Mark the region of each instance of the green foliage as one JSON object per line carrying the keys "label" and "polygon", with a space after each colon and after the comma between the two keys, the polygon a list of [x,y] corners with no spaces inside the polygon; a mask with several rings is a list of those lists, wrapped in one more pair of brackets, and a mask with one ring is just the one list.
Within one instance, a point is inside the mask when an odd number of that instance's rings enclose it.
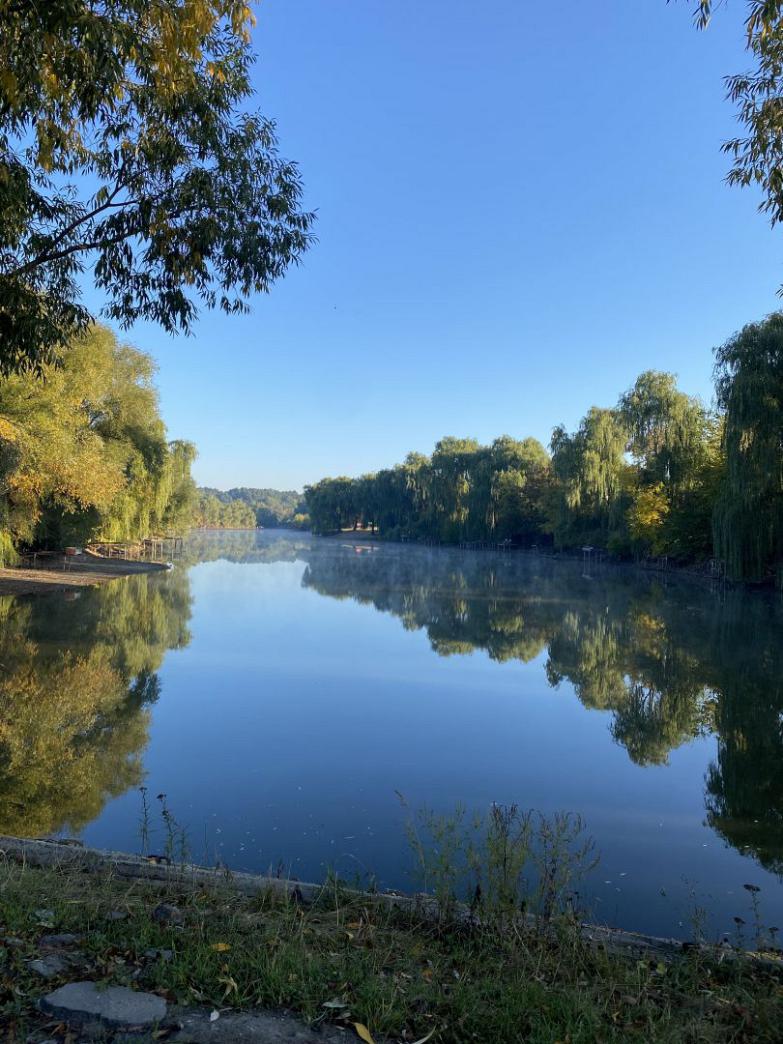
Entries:
{"label": "green foliage", "polygon": [[555,482],[550,503],[550,523],[556,545],[568,547],[586,543],[607,547],[621,525],[626,498],[625,491],[627,466],[624,459],[627,434],[621,415],[616,411],[593,407],[582,421],[577,432],[570,436],[561,425],[554,429],[551,442],[552,466]]}
{"label": "green foliage", "polygon": [[614,409],[592,407],[572,434],[560,425],[553,430],[550,457],[535,439],[516,440],[504,435],[486,447],[471,439],[443,438],[429,457],[411,453],[403,464],[358,478],[327,478],[304,489],[311,527],[315,534],[336,533],[346,529],[378,531],[383,538],[443,543],[502,542],[522,547],[552,542],[559,548],[595,547],[630,556],[668,556],[683,562],[701,562],[713,557],[713,513],[725,475],[724,418],[710,413],[699,400],[678,390],[674,375],[647,370],[621,398]]}
{"label": "green foliage", "polygon": [[95,284],[108,296],[107,314],[125,327],[140,318],[160,323],[167,331],[190,330],[199,303],[230,313],[245,310],[250,294],[268,289],[308,247],[313,215],[302,210],[298,170],[278,156],[274,123],[249,109],[251,52],[247,24],[253,17],[243,0],[61,0],[56,3],[23,4],[1,0],[0,11],[0,373],[38,370],[57,359],[92,320],[81,302],[79,280],[88,264],[94,264]]}
{"label": "green foliage", "polygon": [[356,529],[361,519],[361,508],[357,503],[357,497],[359,482],[346,477],[331,479],[324,479],[312,486],[305,486],[305,495],[313,530],[316,534],[324,534],[339,531],[350,526]]}
{"label": "green foliage", "polygon": [[235,501],[239,501],[250,506],[255,511],[256,525],[271,528],[283,527],[288,528],[307,528],[307,522],[303,513],[306,506],[303,495],[295,491],[283,491],[265,488],[234,488],[224,491],[205,487],[200,492],[213,496],[225,504]]}
{"label": "green foliage", "polygon": [[194,525],[200,528],[221,529],[252,529],[256,527],[256,514],[252,507],[240,500],[233,500],[223,501],[217,496],[205,490],[199,490],[198,497],[192,518]]}
{"label": "green foliage", "polygon": [[749,324],[717,350],[716,378],[719,402],[725,413],[724,443],[726,462],[725,473],[715,511],[715,543],[717,552],[726,564],[730,576],[741,579],[762,579],[773,574],[783,564],[783,316],[779,312],[760,323]]}
{"label": "green foliage", "polygon": [[654,485],[640,487],[633,495],[632,503],[627,512],[627,517],[629,532],[632,541],[648,553],[654,555],[662,555],[666,547],[664,532],[664,527],[670,511],[670,504],[666,489],[661,481]]}
{"label": "green foliage", "polygon": [[[737,116],[744,133],[724,143],[723,150],[730,158],[732,165],[727,178],[729,184],[760,189],[762,198],[758,208],[768,215],[773,226],[783,221],[783,179],[779,176],[783,162],[783,110],[781,106],[783,55],[783,3],[779,0],[747,0],[746,45],[755,62],[755,68],[749,72],[726,77],[727,97],[737,107]],[[713,0],[698,0],[695,15],[698,28],[706,28],[714,8],[718,6]]]}
{"label": "green foliage", "polygon": [[0,567],[6,567],[16,565],[18,558],[12,537],[6,530],[0,530]]}
{"label": "green foliage", "polygon": [[543,535],[544,503],[550,476],[549,459],[543,447],[534,438],[517,441],[505,435],[486,447],[471,439],[445,438],[438,442],[431,458],[411,453],[401,465],[353,480],[348,478],[326,479],[304,489],[313,533],[327,533],[349,528],[369,528],[391,538],[418,538],[444,542],[506,540],[529,543]]}
{"label": "green foliage", "polygon": [[440,921],[451,922],[459,919],[459,904],[469,904],[485,928],[504,929],[518,921],[521,914],[531,914],[549,923],[554,917],[579,914],[576,884],[598,865],[593,840],[585,835],[581,817],[561,812],[548,817],[534,810],[521,810],[517,805],[492,805],[488,812],[469,816],[461,805],[451,815],[438,815],[426,807],[408,815],[405,832],[423,888],[436,899]]}
{"label": "green foliage", "polygon": [[60,547],[93,539],[128,540],[187,525],[196,489],[189,473],[196,449],[186,442],[168,443],[152,381],[154,368],[149,356],[117,341],[109,329],[94,327],[72,345],[62,366],[44,365],[41,380],[28,373],[0,378],[0,518],[4,532],[14,543]]}

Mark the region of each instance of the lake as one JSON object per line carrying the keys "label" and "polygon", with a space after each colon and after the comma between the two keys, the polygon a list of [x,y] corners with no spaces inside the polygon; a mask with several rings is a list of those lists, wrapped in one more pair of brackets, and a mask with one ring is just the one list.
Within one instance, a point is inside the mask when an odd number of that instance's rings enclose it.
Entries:
{"label": "lake", "polygon": [[595,920],[653,933],[689,936],[694,906],[706,908],[708,934],[734,933],[736,915],[751,923],[748,883],[757,885],[766,926],[783,920],[783,610],[776,596],[715,588],[693,580],[529,554],[366,544],[273,531],[191,534],[184,559],[166,574],[141,575],[68,595],[0,600],[0,833],[79,836],[89,845],[132,851],[141,850],[142,785],[147,786],[153,852],[166,845],[159,795],[185,832],[193,859],[262,873],[272,868],[304,880],[320,879],[331,868],[348,878],[373,874],[382,887],[416,888],[398,792],[411,808],[487,810],[493,802],[581,814],[602,858],[583,891]]}

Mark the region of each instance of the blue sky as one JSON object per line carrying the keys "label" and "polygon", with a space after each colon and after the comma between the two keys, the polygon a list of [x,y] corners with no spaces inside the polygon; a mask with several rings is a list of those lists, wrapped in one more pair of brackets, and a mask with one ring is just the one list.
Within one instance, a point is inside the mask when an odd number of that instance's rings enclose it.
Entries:
{"label": "blue sky", "polygon": [[193,439],[200,449],[195,476],[203,484],[297,487],[328,474],[358,474],[392,464],[414,449],[428,453],[442,435],[474,436],[485,442],[502,433],[547,440],[556,422],[573,428],[591,404],[610,405],[644,368],[675,371],[684,390],[711,400],[712,348],[740,326],[775,309],[783,276],[783,236],[770,230],[752,191],[728,188],[721,142],[736,132],[733,108],[724,100],[723,75],[746,69],[740,0],[719,10],[706,34],[693,29],[690,0],[563,0],[559,4],[516,0],[267,0],[257,8],[255,81],[260,109],[277,120],[282,153],[300,163],[308,206],[318,209],[317,245],[269,296],[256,298],[246,318],[203,312],[193,338],[170,338],[155,327],[139,324],[127,337],[157,359],[162,406],[171,436]]}

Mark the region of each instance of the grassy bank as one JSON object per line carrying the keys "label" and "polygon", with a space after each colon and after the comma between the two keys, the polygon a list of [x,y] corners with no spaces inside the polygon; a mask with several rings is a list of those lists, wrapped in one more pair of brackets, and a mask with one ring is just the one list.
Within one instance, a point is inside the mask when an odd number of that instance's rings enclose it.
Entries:
{"label": "grassy bank", "polygon": [[[511,922],[482,927],[450,920],[439,924],[374,898],[352,896],[332,882],[309,905],[276,891],[242,896],[229,883],[195,886],[173,876],[165,884],[122,880],[108,872],[37,868],[8,862],[0,868],[0,1019],[9,1039],[22,1041],[45,1024],[35,1005],[39,996],[65,981],[83,979],[161,992],[172,1003],[207,1005],[219,1011],[257,1007],[291,1009],[308,1022],[339,1022],[359,1040],[354,1023],[365,1025],[375,1039],[469,1042],[720,1041],[778,1041],[783,1020],[783,978],[774,966],[696,949],[674,959],[613,953],[588,942],[568,917],[555,918],[548,929]],[[29,962],[46,955],[52,933],[72,933],[78,938],[57,946],[69,966],[45,983]]]}

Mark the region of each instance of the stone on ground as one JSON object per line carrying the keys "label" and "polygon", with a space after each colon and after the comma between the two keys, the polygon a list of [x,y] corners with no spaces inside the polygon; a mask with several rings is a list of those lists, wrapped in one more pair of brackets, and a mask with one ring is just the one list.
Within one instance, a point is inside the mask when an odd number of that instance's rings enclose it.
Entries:
{"label": "stone on ground", "polygon": [[184,920],[183,912],[175,905],[165,903],[161,903],[153,909],[151,917],[157,922],[167,924],[182,924]]}
{"label": "stone on ground", "polygon": [[55,954],[49,954],[39,959],[35,959],[28,962],[29,969],[40,976],[45,979],[55,978],[68,971],[72,963],[63,957]]}
{"label": "stone on ground", "polygon": [[42,935],[38,941],[39,948],[54,948],[65,947],[77,944],[81,941],[82,935],[67,933],[48,934]]}
{"label": "stone on ground", "polygon": [[214,1021],[210,1021],[210,1012],[179,1012],[178,1019],[181,1029],[168,1039],[179,1044],[354,1044],[358,1039],[353,1029],[345,1030],[339,1027],[323,1026],[316,1030],[310,1028],[291,1016],[256,1012],[226,1014]]}
{"label": "stone on ground", "polygon": [[86,981],[67,984],[42,998],[39,1004],[42,1011],[71,1025],[82,1025],[96,1022],[109,1027],[123,1029],[151,1027],[165,1018],[167,1005],[158,995],[135,991],[126,987],[113,986],[100,990],[94,982]]}

